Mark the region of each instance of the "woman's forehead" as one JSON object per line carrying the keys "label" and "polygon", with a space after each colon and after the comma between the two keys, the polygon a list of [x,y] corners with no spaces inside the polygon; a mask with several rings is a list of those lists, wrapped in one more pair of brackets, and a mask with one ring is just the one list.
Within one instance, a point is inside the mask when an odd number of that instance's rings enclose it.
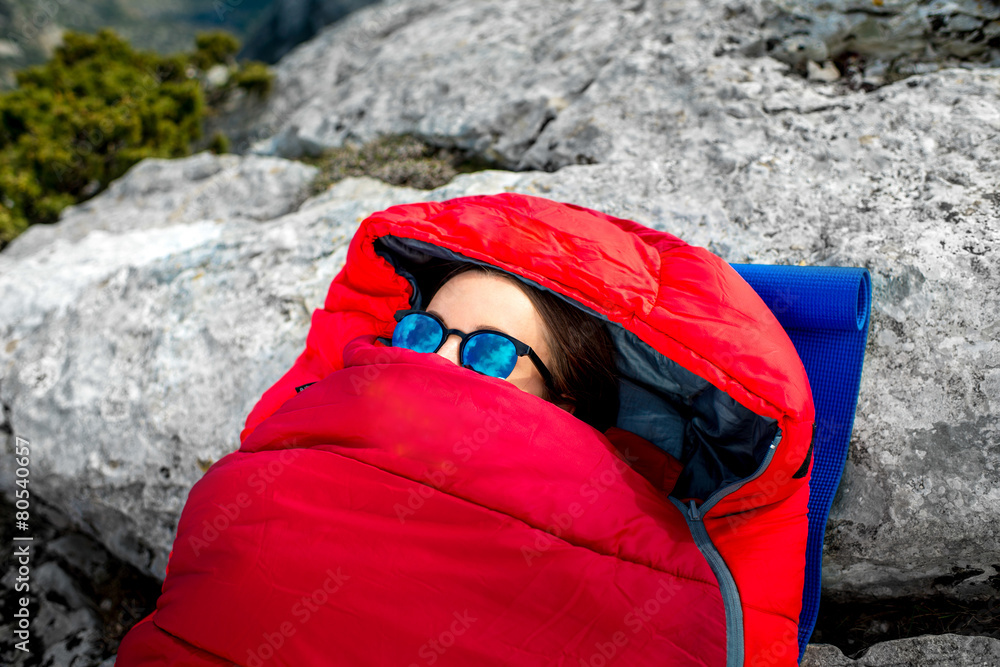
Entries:
{"label": "woman's forehead", "polygon": [[445,282],[428,305],[426,310],[433,311],[441,317],[449,328],[460,329],[467,332],[481,328],[496,328],[521,340],[535,349],[544,344],[544,322],[527,295],[509,279],[499,276],[469,271],[458,275]]}

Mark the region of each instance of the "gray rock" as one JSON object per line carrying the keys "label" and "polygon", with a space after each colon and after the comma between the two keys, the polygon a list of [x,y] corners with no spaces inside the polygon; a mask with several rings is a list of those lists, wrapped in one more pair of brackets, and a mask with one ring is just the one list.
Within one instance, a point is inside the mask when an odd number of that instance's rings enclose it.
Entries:
{"label": "gray rock", "polygon": [[[215,156],[206,152],[181,160],[146,159],[135,166],[100,196],[64,210],[57,225],[35,225],[12,242],[0,257],[0,287],[6,311],[3,321],[9,326],[17,323],[22,330],[29,330],[37,324],[31,317],[73,301],[82,287],[107,278],[123,266],[182,251],[215,235],[217,222],[232,218],[267,220],[297,208],[317,169],[300,163],[271,158],[242,159],[231,155]],[[181,191],[172,186],[180,178],[190,186]],[[14,339],[20,338],[17,331],[6,332]],[[117,243],[103,243],[112,237]]]}
{"label": "gray rock", "polygon": [[946,634],[903,639],[880,643],[871,647],[858,658],[853,660],[844,656],[835,646],[810,644],[807,648],[800,667],[993,667],[1000,664],[1000,640],[987,637],[974,637]]}
{"label": "gray rock", "polygon": [[[301,352],[310,317],[343,260],[347,241],[364,215],[395,203],[510,190],[573,202],[664,229],[735,262],[867,266],[874,276],[874,313],[851,452],[828,529],[823,586],[834,595],[885,597],[939,593],[968,599],[993,596],[1000,554],[1000,343],[994,295],[1000,290],[1000,195],[997,188],[1000,69],[951,69],[912,77],[866,94],[790,76],[784,63],[742,54],[742,45],[761,37],[762,9],[750,3],[456,2],[409,0],[363,9],[294,51],[280,63],[278,88],[256,132],[275,131],[258,149],[294,155],[383,132],[410,131],[514,165],[559,171],[465,175],[432,193],[396,188],[353,178],[295,208],[296,196],[272,208],[259,192],[288,192],[266,168],[243,190],[236,175],[220,196],[198,195],[218,164],[254,171],[260,157],[199,158],[153,165],[163,176],[149,179],[144,161],[104,194],[0,255],[0,295],[13,306],[0,314],[0,395],[13,431],[34,441],[37,490],[122,557],[160,576],[184,496],[209,464],[236,447],[244,418],[255,401]],[[277,172],[300,184],[309,175],[274,157]],[[0,475],[7,481],[11,457],[2,457]]]}
{"label": "gray rock", "polygon": [[764,26],[765,38],[777,44],[769,53],[776,58],[804,70],[808,61],[821,62],[827,58],[838,58],[848,53],[860,55],[873,65],[878,63],[891,68],[891,73],[899,77],[969,60],[996,67],[1000,64],[1000,48],[991,37],[1000,18],[1000,6],[975,0],[936,1],[932,0],[892,0],[885,2],[860,2],[856,0],[764,0],[762,11],[767,15]]}
{"label": "gray rock", "polygon": [[[960,64],[962,58],[905,60],[891,49],[910,49],[927,59],[928,40],[914,41],[906,30],[944,18],[979,17],[979,26],[972,33],[998,66],[1000,54],[986,35],[1000,10],[971,0],[958,3],[893,2],[881,9],[867,4],[833,3],[840,12],[819,1],[676,3],[579,3],[507,2],[449,3],[436,0],[385,2],[355,13],[291,52],[277,67],[276,91],[250,129],[237,132],[259,138],[252,152],[297,157],[384,133],[413,132],[435,143],[468,149],[510,168],[554,169],[565,165],[662,156],[678,151],[692,127],[717,126],[716,113],[750,114],[742,103],[719,104],[705,93],[706,80],[720,67],[728,69],[725,55],[765,54],[762,44],[779,43],[770,54],[802,68],[859,49],[859,21],[898,21],[904,28],[873,28],[872,53],[866,52],[866,82],[882,84],[888,78],[937,70],[941,63]],[[956,44],[948,32],[937,32],[943,44]]]}
{"label": "gray rock", "polygon": [[[214,460],[236,447],[243,414],[252,406],[261,385],[293,361],[299,333],[310,318],[306,300],[318,307],[328,282],[331,259],[321,238],[299,238],[293,226],[262,229],[256,221],[231,217],[226,223],[194,218],[205,213],[202,207],[180,207],[173,224],[113,233],[98,228],[73,244],[60,236],[34,254],[6,261],[17,266],[0,274],[0,293],[6,306],[1,327],[4,332],[2,395],[14,432],[31,441],[33,490],[104,541],[112,552],[161,577],[173,530],[188,488]],[[76,234],[81,227],[101,226],[122,210],[119,196],[112,190],[95,201],[86,222],[73,217],[67,234]],[[198,174],[191,174],[171,193],[178,202],[195,201],[205,186]],[[132,179],[146,174],[140,167],[121,181],[125,190],[142,191]],[[145,211],[144,198],[138,197],[131,216],[138,221]],[[190,320],[191,309],[203,307],[215,314]],[[5,485],[12,484],[11,458],[3,464]],[[223,187],[210,206],[225,205]],[[270,185],[279,186],[280,170],[276,170]],[[186,177],[178,167],[171,183]],[[296,338],[280,343],[294,329]]]}
{"label": "gray rock", "polygon": [[205,83],[208,88],[218,88],[225,85],[230,77],[230,72],[228,66],[221,64],[216,64],[209,68],[205,75]]}
{"label": "gray rock", "polygon": [[630,49],[634,38],[622,39],[638,20],[634,12],[623,12],[611,3],[502,3],[498,2],[452,3],[435,0],[384,3],[354,13],[283,58],[276,71],[277,79],[270,103],[253,132],[262,136],[268,127],[277,134],[256,146],[255,151],[291,157],[315,153],[348,140],[368,140],[380,133],[413,132],[445,145],[468,149],[504,165],[515,166],[549,122],[590,86],[598,72],[618,53]]}
{"label": "gray rock", "polygon": [[[3,633],[2,648],[3,656],[11,667],[34,664],[67,666],[74,665],[81,667],[96,664],[102,659],[101,651],[103,645],[100,639],[100,619],[89,609],[66,606],[65,600],[53,601],[49,599],[39,605],[37,613],[31,618],[31,635],[28,641],[28,654],[5,645],[12,642],[14,624],[0,626]],[[50,567],[45,576],[47,580],[38,584],[43,587],[51,585],[52,572]],[[52,563],[45,564],[55,567]],[[61,577],[67,577],[64,572]],[[67,583],[71,588],[73,583]],[[52,592],[46,588],[41,589]]]}
{"label": "gray rock", "polygon": [[[77,243],[94,230],[117,234],[123,232],[154,229],[185,222],[205,220],[219,221],[235,217],[253,220],[269,220],[295,209],[304,200],[307,187],[317,172],[316,168],[299,162],[263,157],[248,160],[232,155],[219,155],[204,152],[182,159],[146,159],[135,165],[98,197],[64,209],[58,225],[34,225],[8,246],[0,257],[0,271],[4,270],[7,261],[28,256],[58,240],[71,244]],[[182,192],[174,186],[179,179],[188,185]],[[141,206],[141,215],[136,215],[136,208]]]}
{"label": "gray rock", "polygon": [[47,553],[66,562],[71,562],[83,572],[89,582],[96,585],[102,585],[108,578],[108,557],[106,552],[97,544],[84,536],[76,533],[61,535],[46,544]]}
{"label": "gray rock", "polygon": [[800,667],[854,667],[856,662],[848,658],[835,646],[824,644],[808,644],[800,663]]}
{"label": "gray rock", "polygon": [[[102,645],[99,632],[96,628],[96,622],[91,618],[87,618],[88,625],[75,630],[49,646],[43,654],[41,664],[47,666],[86,667],[99,663],[102,659],[101,652]],[[64,619],[83,619],[86,613],[81,610],[66,611]]]}
{"label": "gray rock", "polygon": [[[61,513],[53,512],[34,494],[30,508],[30,542],[13,542],[30,547],[26,564],[19,558],[5,559],[0,580],[0,606],[11,611],[21,607],[19,600],[28,597],[31,628],[26,654],[14,645],[22,639],[14,634],[17,619],[7,616],[0,624],[0,664],[9,665],[78,666],[95,665],[114,653],[124,631],[154,609],[160,586],[156,580],[142,575],[112,557],[94,540],[73,530]],[[0,543],[11,544],[13,535],[25,535],[10,522],[0,522]],[[0,516],[14,518],[15,507],[0,496]],[[27,576],[19,570],[21,566],[28,567]],[[56,519],[55,523],[47,521],[49,515]],[[25,582],[31,587],[24,591]]]}
{"label": "gray rock", "polygon": [[85,605],[84,596],[78,589],[72,578],[53,560],[42,564],[34,569],[34,581],[40,589],[45,591],[48,598],[57,600],[65,607],[72,609],[80,609]]}

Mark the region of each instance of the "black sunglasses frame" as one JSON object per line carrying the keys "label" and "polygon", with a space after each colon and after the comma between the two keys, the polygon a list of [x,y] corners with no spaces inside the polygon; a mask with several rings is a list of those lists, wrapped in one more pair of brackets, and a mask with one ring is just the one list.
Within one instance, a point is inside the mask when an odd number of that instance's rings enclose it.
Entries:
{"label": "black sunglasses frame", "polygon": [[[502,337],[513,343],[517,356],[528,356],[540,373],[547,387],[551,393],[555,394],[551,374],[539,357],[528,345],[510,335],[503,332],[490,329],[482,329],[467,333],[456,329],[448,328],[441,318],[432,313],[419,309],[398,310],[393,316],[397,323],[407,316],[413,314],[421,314],[431,318],[441,327],[442,336],[440,341],[432,352],[437,352],[452,334],[460,336],[461,341],[459,351],[459,359],[464,363],[464,352],[467,341],[477,335],[490,334]],[[462,363],[463,367],[482,374],[470,365]]]}

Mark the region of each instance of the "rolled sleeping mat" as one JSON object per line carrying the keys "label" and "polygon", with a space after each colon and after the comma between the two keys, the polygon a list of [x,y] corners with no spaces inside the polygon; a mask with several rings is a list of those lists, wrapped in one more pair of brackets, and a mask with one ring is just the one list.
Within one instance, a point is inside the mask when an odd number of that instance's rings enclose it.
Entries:
{"label": "rolled sleeping mat", "polygon": [[805,581],[799,625],[799,661],[813,632],[819,607],[823,542],[828,514],[844,468],[854,419],[870,319],[871,297],[871,277],[865,268],[734,264],[733,268],[750,284],[776,316],[794,344],[808,375],[816,410],[816,424],[812,446],[813,462],[810,489]]}
{"label": "rolled sleeping mat", "polygon": [[870,298],[870,276],[865,268],[734,264],[733,268],[750,284],[775,315],[785,329],[864,331],[868,321]]}

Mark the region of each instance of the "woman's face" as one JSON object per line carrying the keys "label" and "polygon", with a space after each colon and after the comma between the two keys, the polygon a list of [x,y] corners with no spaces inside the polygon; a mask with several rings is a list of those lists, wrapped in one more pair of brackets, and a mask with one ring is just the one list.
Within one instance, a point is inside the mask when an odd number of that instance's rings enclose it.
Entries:
{"label": "woman's face", "polygon": [[[468,333],[481,329],[494,329],[510,335],[530,346],[548,368],[552,368],[550,351],[546,343],[544,322],[525,293],[508,279],[469,270],[452,278],[439,289],[426,309],[441,318],[447,327]],[[522,390],[540,397],[545,396],[545,383],[539,371],[527,356],[521,356],[507,380]],[[458,335],[450,335],[437,353],[458,365],[460,341]]]}

